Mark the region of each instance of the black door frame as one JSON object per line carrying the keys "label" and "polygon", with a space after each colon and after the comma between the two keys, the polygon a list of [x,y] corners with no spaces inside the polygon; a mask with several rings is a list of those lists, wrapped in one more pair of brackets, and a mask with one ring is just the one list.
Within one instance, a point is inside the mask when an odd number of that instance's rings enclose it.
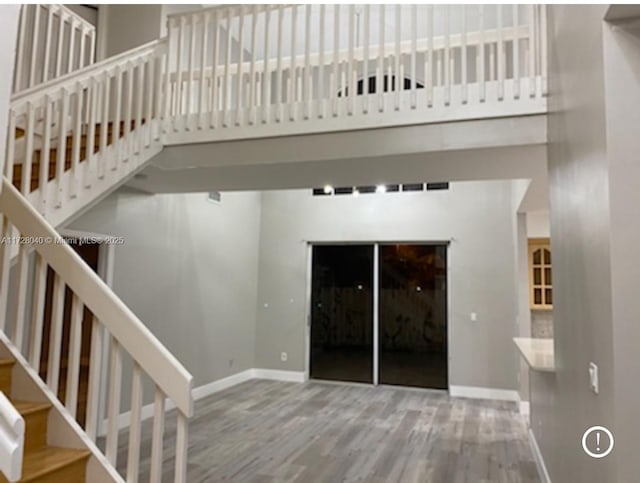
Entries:
{"label": "black door frame", "polygon": [[[313,246],[322,245],[373,245],[374,250],[373,259],[373,332],[373,386],[379,385],[379,250],[380,245],[408,244],[423,245],[441,245],[445,247],[447,262],[446,297],[446,330],[447,352],[447,393],[451,387],[451,366],[450,362],[451,358],[450,344],[451,326],[449,318],[451,311],[451,292],[450,288],[451,258],[451,239],[437,240],[393,240],[379,241],[363,240],[335,241],[328,240],[318,241],[305,240],[307,244],[307,265],[306,320],[305,347],[305,381],[310,380],[311,340],[311,307],[313,252]],[[345,384],[355,384],[346,380]]]}

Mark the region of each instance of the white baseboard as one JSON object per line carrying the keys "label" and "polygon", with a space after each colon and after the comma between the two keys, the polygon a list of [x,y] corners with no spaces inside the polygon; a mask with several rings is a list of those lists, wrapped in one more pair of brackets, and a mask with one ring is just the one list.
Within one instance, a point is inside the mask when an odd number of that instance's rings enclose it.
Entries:
{"label": "white baseboard", "polygon": [[[249,369],[239,373],[220,379],[193,389],[192,391],[193,397],[196,401],[239,384],[255,378],[254,373],[254,369]],[[121,430],[130,427],[131,412],[128,411],[118,416],[118,429]],[[142,407],[141,416],[141,420],[143,421],[152,417],[154,413],[154,404],[152,403]],[[105,419],[102,423],[99,429],[99,436],[105,436],[107,431],[107,420]],[[165,410],[168,411],[175,408],[175,404],[168,398],[165,402]]]}
{"label": "white baseboard", "polygon": [[263,379],[280,381],[289,382],[295,382],[300,383],[305,382],[305,372],[289,371],[282,370],[260,369],[253,369],[253,377],[257,379]]}
{"label": "white baseboard", "polygon": [[[263,379],[288,382],[295,382],[300,383],[305,382],[305,376],[304,372],[263,369],[249,369],[239,373],[223,378],[193,389],[193,397],[195,401],[206,397],[234,386],[253,379]],[[119,414],[117,423],[118,430],[127,429],[130,425],[131,415],[130,411]],[[142,407],[141,414],[141,420],[143,421],[152,417],[154,413],[154,404],[152,403]],[[99,436],[105,436],[107,431],[107,420],[105,419],[102,423],[99,429]],[[168,411],[175,408],[175,404],[171,401],[167,399],[165,403],[165,410]]]}
{"label": "white baseboard", "polygon": [[540,478],[543,483],[551,483],[551,480],[538,445],[533,431],[529,428],[529,437],[534,457]]}
{"label": "white baseboard", "polygon": [[530,403],[527,401],[520,401],[519,406],[519,410],[521,415],[525,416],[529,416],[530,414]]}
{"label": "white baseboard", "polygon": [[459,386],[451,385],[449,389],[450,396],[455,397],[498,400],[520,402],[519,392],[515,390],[496,389],[483,387],[467,386]]}

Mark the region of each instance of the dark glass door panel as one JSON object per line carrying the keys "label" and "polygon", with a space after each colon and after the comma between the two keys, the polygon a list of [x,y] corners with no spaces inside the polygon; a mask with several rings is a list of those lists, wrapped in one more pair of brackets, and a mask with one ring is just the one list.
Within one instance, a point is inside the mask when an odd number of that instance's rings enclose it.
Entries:
{"label": "dark glass door panel", "polygon": [[311,342],[310,377],[320,379],[373,383],[373,245],[315,245],[312,250]]}
{"label": "dark glass door panel", "polygon": [[395,244],[397,245],[380,245],[379,258],[379,383],[386,384],[443,389],[448,389],[447,346],[447,250],[446,245]]}

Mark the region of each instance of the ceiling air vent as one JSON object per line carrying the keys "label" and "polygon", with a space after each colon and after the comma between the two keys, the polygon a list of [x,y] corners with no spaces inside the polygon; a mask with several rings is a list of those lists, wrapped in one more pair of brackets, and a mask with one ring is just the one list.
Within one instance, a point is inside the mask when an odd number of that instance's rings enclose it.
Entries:
{"label": "ceiling air vent", "polygon": [[448,190],[449,188],[449,183],[447,182],[439,182],[435,183],[427,183],[426,188],[428,190]]}

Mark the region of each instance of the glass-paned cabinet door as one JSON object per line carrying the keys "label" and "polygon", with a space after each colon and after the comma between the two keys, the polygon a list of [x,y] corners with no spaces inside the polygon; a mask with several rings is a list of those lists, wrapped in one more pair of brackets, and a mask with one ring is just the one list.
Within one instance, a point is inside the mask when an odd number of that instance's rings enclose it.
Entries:
{"label": "glass-paned cabinet door", "polygon": [[529,274],[530,296],[530,305],[532,309],[539,310],[551,310],[553,306],[552,280],[551,252],[549,239],[529,239]]}

